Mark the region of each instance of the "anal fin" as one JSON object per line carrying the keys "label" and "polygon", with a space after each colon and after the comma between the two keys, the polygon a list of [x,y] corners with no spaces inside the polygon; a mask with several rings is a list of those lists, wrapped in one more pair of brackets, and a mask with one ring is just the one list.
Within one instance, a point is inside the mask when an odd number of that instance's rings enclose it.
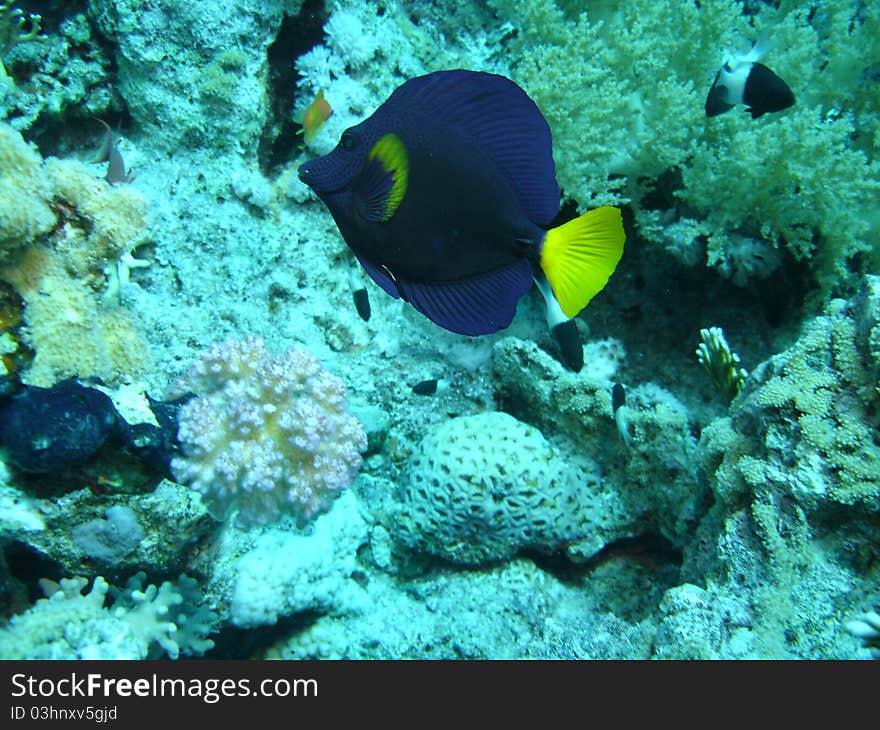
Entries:
{"label": "anal fin", "polygon": [[455,333],[472,336],[494,333],[509,326],[515,314],[518,300],[531,286],[534,272],[531,263],[524,258],[505,267],[461,281],[445,283],[416,283],[400,280],[396,283],[402,297],[437,325]]}

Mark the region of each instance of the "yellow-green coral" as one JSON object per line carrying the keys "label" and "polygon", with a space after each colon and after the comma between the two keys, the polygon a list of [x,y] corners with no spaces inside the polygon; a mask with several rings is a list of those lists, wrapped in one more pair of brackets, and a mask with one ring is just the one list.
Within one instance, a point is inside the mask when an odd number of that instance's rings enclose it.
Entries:
{"label": "yellow-green coral", "polygon": [[40,241],[50,242],[63,258],[65,266],[76,276],[88,278],[97,289],[104,284],[103,269],[128,254],[143,241],[146,203],[142,195],[131,185],[110,185],[79,161],[53,158],[41,159],[37,151],[25,142],[19,133],[7,125],[0,124],[0,255],[0,262],[9,262],[13,251]]}
{"label": "yellow-green coral", "polygon": [[[11,283],[25,301],[23,341],[36,351],[36,358],[22,379],[31,384],[47,386],[68,375],[99,376],[112,383],[144,371],[150,362],[146,341],[133,318],[125,312],[102,307],[96,291],[108,284],[107,271],[116,272],[121,261],[123,267],[138,264],[130,252],[143,241],[146,200],[130,185],[111,186],[78,160],[44,159],[9,126],[0,125],[0,279]],[[120,277],[116,273],[108,278],[115,287]]]}
{"label": "yellow-green coral", "polygon": [[0,278],[8,279],[25,301],[25,329],[23,339],[36,353],[32,364],[22,378],[29,384],[47,387],[68,376],[98,376],[108,383],[113,384],[146,371],[152,363],[146,340],[136,320],[126,309],[101,307],[98,294],[83,281],[70,275],[61,256],[47,248],[35,245],[23,253],[15,268],[0,270]]}
{"label": "yellow-green coral", "polygon": [[25,15],[23,11],[13,7],[11,2],[0,2],[0,77],[4,76],[3,60],[10,50],[17,45],[30,41],[43,41],[45,36],[40,35],[41,25],[41,16],[36,14]]}
{"label": "yellow-green coral", "polygon": [[790,349],[765,363],[753,373],[754,384],[733,404],[733,419],[714,423],[704,430],[701,447],[705,465],[714,473],[717,492],[729,500],[746,493],[759,491],[773,484],[790,492],[808,512],[831,504],[880,506],[880,447],[874,438],[873,415],[878,407],[875,376],[860,352],[860,339],[854,313],[841,301],[834,301],[824,315],[809,323],[798,341]]}
{"label": "yellow-green coral", "polygon": [[[500,19],[516,25],[518,36],[511,42],[512,74],[535,100],[551,124],[559,182],[581,208],[607,203],[634,202],[636,224],[645,237],[669,248],[691,266],[700,256],[740,284],[773,270],[779,263],[778,246],[812,268],[824,294],[850,279],[853,259],[880,265],[876,240],[880,233],[880,211],[869,203],[880,195],[876,69],[880,58],[880,5],[853,0],[823,3],[819,6],[795,2],[757,4],[747,16],[741,3],[730,0],[690,0],[574,3],[549,0],[488,0]],[[728,53],[746,51],[761,35],[774,46],[764,61],[792,85],[797,101],[793,108],[753,121],[738,108],[722,117],[706,119],[703,105],[712,80]],[[662,213],[645,209],[647,192],[659,185],[670,203]],[[667,227],[686,218],[688,241],[671,242]]]}
{"label": "yellow-green coral", "polygon": [[44,174],[55,200],[64,205],[71,211],[71,217],[63,220],[53,240],[54,247],[63,257],[68,268],[79,276],[101,279],[100,275],[106,265],[129,253],[143,241],[146,203],[142,195],[130,185],[111,185],[99,178],[85,165],[77,161],[48,158],[44,164]]}
{"label": "yellow-green coral", "polygon": [[50,187],[41,172],[42,159],[35,148],[25,142],[19,133],[7,125],[0,124],[0,262],[5,261],[13,250],[29,244],[49,233],[55,224],[55,217],[49,205]]}

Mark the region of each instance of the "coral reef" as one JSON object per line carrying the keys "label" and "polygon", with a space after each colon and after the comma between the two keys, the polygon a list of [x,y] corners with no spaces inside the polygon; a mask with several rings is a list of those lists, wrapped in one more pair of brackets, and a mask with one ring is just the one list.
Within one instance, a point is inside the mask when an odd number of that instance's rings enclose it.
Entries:
{"label": "coral reef", "polygon": [[[71,121],[85,123],[93,117],[119,113],[123,106],[113,85],[114,63],[94,26],[83,11],[85,3],[64,3],[40,3],[47,17],[53,16],[40,35],[27,39],[40,42],[17,42],[22,16],[15,20],[16,9],[9,10],[11,3],[3,3],[6,26],[0,21],[0,50],[6,45],[6,51],[0,54],[0,115],[17,130],[35,129],[40,130],[50,127],[69,129]],[[33,14],[26,35],[31,36],[38,27]],[[59,8],[65,15],[56,26]]]}
{"label": "coral reef", "polygon": [[[560,184],[581,208],[622,201],[633,203],[639,233],[687,259],[693,246],[701,248],[707,265],[716,266],[743,283],[771,268],[779,246],[810,267],[826,291],[851,278],[847,267],[862,254],[878,264],[874,242],[880,232],[878,216],[851,214],[880,191],[880,168],[876,159],[877,96],[871,69],[878,56],[880,11],[856,1],[834,3],[818,14],[795,2],[760,6],[760,11],[748,16],[735,0],[661,4],[643,0],[619,4],[590,4],[581,12],[553,0],[490,0],[499,17],[515,25],[519,34],[510,44],[513,76],[544,109],[552,129]],[[738,114],[702,121],[704,98],[726,52],[747,50],[760,33],[773,40],[773,68],[785,78],[797,78],[798,102],[788,113],[756,122]],[[690,230],[684,237],[664,230],[672,224]],[[648,202],[649,194],[668,200],[661,208]],[[738,255],[744,244],[752,251],[745,256]]]}
{"label": "coral reef", "polygon": [[[560,583],[547,576],[529,560],[514,560],[477,572],[453,573],[413,582],[411,592],[393,591],[386,575],[370,582],[365,591],[369,602],[381,601],[383,611],[365,611],[323,616],[301,632],[277,642],[266,651],[267,658],[282,659],[398,658],[402,656],[427,659],[453,658],[494,659],[540,656],[549,643],[542,635],[544,626],[554,623],[547,616],[559,617],[559,605],[575,614],[574,595]],[[483,619],[487,614],[494,618],[489,623]]]}
{"label": "coral reef", "polygon": [[[296,60],[302,109],[322,90],[334,113],[307,147],[318,154],[326,154],[335,145],[344,129],[360,121],[382,102],[392,90],[409,78],[435,70],[463,67],[503,73],[508,67],[493,47],[491,35],[480,31],[481,18],[475,13],[477,24],[444,28],[436,17],[427,22],[415,23],[404,5],[391,2],[385,12],[379,12],[377,6],[349,0],[334,0],[331,4],[333,11],[325,26],[326,43],[315,46]],[[382,64],[369,63],[380,56]],[[463,4],[462,13],[472,9]],[[416,12],[429,12],[428,6]]]}
{"label": "coral reef", "polygon": [[17,45],[31,41],[43,41],[46,37],[40,35],[41,25],[40,27],[41,16],[34,14],[25,15],[21,9],[14,8],[11,2],[1,2],[0,7],[0,72],[5,73],[2,64],[3,58]]}
{"label": "coral reef", "polygon": [[200,503],[197,494],[185,487],[165,480],[149,493],[102,495],[84,487],[52,499],[41,499],[7,485],[0,502],[7,507],[5,523],[0,523],[0,534],[10,541],[23,541],[33,553],[54,564],[66,575],[101,575],[111,582],[123,580],[133,572],[143,571],[151,575],[169,575],[195,571],[191,566],[193,557],[213,532],[215,524]]}
{"label": "coral reef", "polygon": [[272,41],[284,12],[295,14],[300,3],[277,0],[234,0],[223,4],[205,3],[180,4],[171,0],[145,5],[137,0],[90,0],[90,16],[102,33],[116,45],[116,60],[118,64],[118,87],[129,112],[154,147],[171,151],[188,146],[210,147],[254,153],[268,114],[267,76],[268,72],[266,48]]}
{"label": "coral reef", "polygon": [[183,455],[173,461],[172,468],[178,479],[200,492],[212,514],[221,520],[234,510],[241,525],[265,524],[289,513],[306,522],[329,507],[335,497],[347,487],[359,467],[368,441],[360,422],[346,412],[345,388],[341,380],[322,368],[315,358],[301,349],[273,355],[267,351],[262,339],[251,337],[240,341],[228,340],[209,348],[190,368],[187,378],[178,387],[179,392],[194,391],[196,395],[180,409],[178,435]]}
{"label": "coral reef", "polygon": [[[587,558],[615,539],[658,532],[675,545],[682,545],[694,530],[705,496],[694,462],[696,443],[690,431],[687,409],[671,394],[648,382],[628,391],[628,407],[633,444],[631,450],[620,440],[611,411],[611,380],[618,364],[608,365],[588,356],[583,374],[568,374],[561,365],[531,343],[507,337],[494,346],[493,361],[498,398],[506,410],[567,445],[567,452],[580,455],[595,464],[602,478],[588,492],[594,528],[568,550]],[[612,348],[611,358],[619,357]]]}
{"label": "coral reef", "polygon": [[701,441],[701,455],[707,473],[713,474],[718,496],[730,505],[759,490],[784,490],[808,515],[842,505],[874,509],[880,508],[880,452],[871,423],[878,406],[876,351],[857,329],[867,306],[876,307],[876,298],[860,298],[861,307],[835,299],[823,315],[807,324],[800,339],[793,346],[755,369],[739,401],[735,402],[730,417],[716,420],[704,430]]}
{"label": "coral reef", "polygon": [[545,440],[538,430],[519,422],[507,414],[490,412],[450,420],[431,431],[412,454],[402,479],[399,512],[394,523],[398,534],[407,544],[457,563],[471,564],[508,558],[527,547],[553,553],[589,529],[585,507],[585,494],[597,479],[587,468],[573,469]]}
{"label": "coral reef", "polygon": [[177,585],[165,581],[160,587],[152,585],[143,586],[143,575],[132,577],[123,591],[115,591],[116,596],[108,608],[104,604],[112,587],[100,576],[96,577],[89,592],[82,593],[90,581],[82,577],[65,579],[56,585],[47,585],[47,598],[41,599],[28,611],[12,618],[8,627],[0,629],[0,658],[38,659],[143,659],[158,651],[174,659],[181,655],[201,655],[214,644],[204,636],[210,631],[212,617],[209,611],[195,606],[201,597],[192,580],[182,575]]}
{"label": "coral reef", "polygon": [[[880,4],[853,0],[575,2],[571,0],[368,1],[310,0],[0,2],[0,410],[72,376],[107,395],[124,420],[83,464],[26,472],[13,445],[17,436],[36,454],[47,442],[15,427],[0,449],[0,649],[3,658],[522,658],[611,659],[869,658],[877,654],[877,597],[880,593],[880,256],[878,250]],[[559,223],[585,209],[612,202],[622,208],[628,243],[614,280],[574,322],[584,343],[584,368],[574,375],[556,360],[539,295],[524,295],[509,330],[472,339],[440,330],[358,273],[332,219],[295,174],[300,163],[327,151],[407,78],[450,67],[509,75],[533,97],[552,127],[556,168],[565,198]],[[760,41],[769,41],[765,62],[792,87],[795,106],[753,119],[741,108],[707,119],[705,97],[724,60]],[[314,134],[298,135],[303,111],[320,93],[334,112]],[[111,175],[94,148],[104,139],[126,159]],[[716,376],[722,397],[693,355],[703,329],[702,363]],[[68,431],[80,421],[74,406],[56,421]],[[353,290],[367,293],[371,316],[353,305]],[[442,384],[433,394],[413,387],[427,380]]]}
{"label": "coral reef", "polygon": [[703,429],[697,454],[716,501],[701,525],[699,537],[686,558],[684,573],[703,576],[727,592],[746,586],[752,594],[753,653],[766,656],[841,656],[841,623],[859,575],[865,575],[866,587],[876,584],[876,571],[870,567],[876,548],[876,514],[880,499],[880,457],[872,423],[878,405],[876,349],[870,345],[877,291],[876,281],[851,302],[832,301],[823,315],[807,323],[799,339],[790,348],[757,367],[726,417],[717,418]]}
{"label": "coral reef", "polygon": [[[309,611],[334,614],[363,611],[366,607],[363,589],[353,577],[357,570],[356,551],[366,540],[366,523],[359,514],[357,504],[350,492],[341,497],[331,513],[318,517],[309,534],[298,534],[282,526],[270,528],[256,538],[252,547],[229,567],[232,586],[228,597],[231,622],[237,626],[250,627],[275,624],[279,618]],[[276,560],[278,555],[287,556],[282,567]]]}

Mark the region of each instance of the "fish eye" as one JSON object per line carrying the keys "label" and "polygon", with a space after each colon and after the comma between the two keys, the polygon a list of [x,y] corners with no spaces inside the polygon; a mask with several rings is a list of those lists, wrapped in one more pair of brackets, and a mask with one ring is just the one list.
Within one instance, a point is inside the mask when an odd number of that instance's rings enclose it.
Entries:
{"label": "fish eye", "polygon": [[355,148],[357,141],[356,136],[350,129],[344,131],[341,138],[341,144],[344,150],[349,151]]}

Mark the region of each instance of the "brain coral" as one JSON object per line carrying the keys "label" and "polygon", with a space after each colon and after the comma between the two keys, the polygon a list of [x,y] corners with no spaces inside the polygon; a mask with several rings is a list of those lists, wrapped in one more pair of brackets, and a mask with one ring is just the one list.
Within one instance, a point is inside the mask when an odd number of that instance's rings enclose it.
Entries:
{"label": "brain coral", "polygon": [[548,553],[581,534],[584,509],[579,473],[569,467],[539,431],[504,413],[492,412],[452,419],[430,432],[412,454],[403,478],[398,525],[401,537],[406,544],[458,563],[470,564],[508,558],[528,546]]}
{"label": "brain coral", "polygon": [[236,509],[238,525],[244,526],[266,524],[287,513],[304,522],[326,509],[351,480],[361,465],[360,453],[366,449],[366,435],[360,422],[346,412],[346,395],[343,381],[322,368],[312,355],[296,348],[280,354],[268,353],[261,338],[251,337],[241,340],[228,340],[210,347],[192,366],[181,387],[198,395],[180,408],[178,438],[184,456],[174,459],[171,467],[177,479],[200,492],[210,512],[220,520]]}

